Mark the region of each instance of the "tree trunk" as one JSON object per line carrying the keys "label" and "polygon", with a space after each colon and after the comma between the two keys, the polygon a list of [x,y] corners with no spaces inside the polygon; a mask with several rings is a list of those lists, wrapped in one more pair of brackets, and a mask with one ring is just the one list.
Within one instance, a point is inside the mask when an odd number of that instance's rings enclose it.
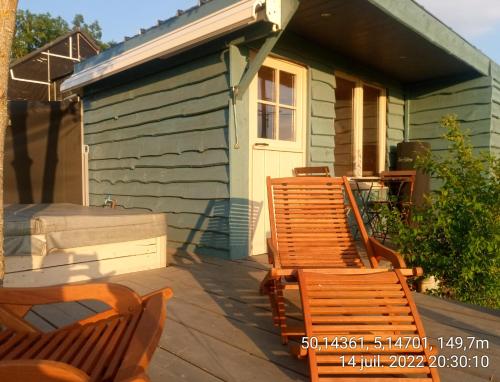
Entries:
{"label": "tree trunk", "polygon": [[7,100],[7,91],[9,75],[9,70],[11,49],[15,26],[17,4],[18,0],[0,0],[0,286],[2,286],[5,272],[4,250],[3,249],[4,230],[3,197],[4,149],[5,135],[9,120]]}

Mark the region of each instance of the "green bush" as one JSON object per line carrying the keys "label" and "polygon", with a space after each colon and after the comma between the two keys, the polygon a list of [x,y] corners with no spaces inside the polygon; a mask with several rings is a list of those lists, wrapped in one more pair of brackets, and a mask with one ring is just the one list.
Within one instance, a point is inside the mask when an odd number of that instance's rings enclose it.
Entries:
{"label": "green bush", "polygon": [[448,116],[443,118],[441,125],[447,130],[443,137],[451,143],[447,154],[439,156],[428,153],[417,159],[417,167],[429,175],[439,183],[439,188],[428,195],[425,205],[412,211],[410,224],[404,224],[397,211],[384,210],[384,215],[391,240],[398,248],[411,266],[422,266],[427,276],[434,276],[441,281],[437,293],[461,301],[496,308],[500,307],[500,278],[499,269],[500,247],[500,159],[485,153],[474,153],[469,137],[460,128],[456,116]]}

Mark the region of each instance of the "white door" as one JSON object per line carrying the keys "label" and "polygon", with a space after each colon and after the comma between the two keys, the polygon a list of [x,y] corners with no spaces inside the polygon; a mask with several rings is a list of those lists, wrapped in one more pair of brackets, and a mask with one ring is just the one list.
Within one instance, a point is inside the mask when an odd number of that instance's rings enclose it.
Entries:
{"label": "white door", "polygon": [[306,89],[306,68],[283,60],[267,58],[250,87],[250,115],[249,119],[250,143],[250,187],[251,207],[250,231],[251,255],[263,254],[267,252],[266,239],[270,234],[269,218],[267,202],[266,177],[285,177],[292,176],[292,168],[305,166],[305,146],[306,118],[305,107],[307,98]]}

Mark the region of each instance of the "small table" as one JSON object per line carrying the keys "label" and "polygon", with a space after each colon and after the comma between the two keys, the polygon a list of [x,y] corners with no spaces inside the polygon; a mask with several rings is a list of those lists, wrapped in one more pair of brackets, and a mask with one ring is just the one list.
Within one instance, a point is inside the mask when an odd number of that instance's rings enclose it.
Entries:
{"label": "small table", "polygon": [[[349,178],[350,183],[354,185],[353,190],[357,193],[360,203],[360,212],[362,220],[363,220],[373,233],[376,231],[375,227],[372,225],[373,219],[370,213],[370,209],[369,202],[372,195],[374,191],[382,191],[387,192],[388,188],[385,186],[383,184],[380,177],[374,176],[369,177],[355,177]],[[356,224],[356,228],[354,234],[354,238],[356,238],[359,232],[359,229]]]}

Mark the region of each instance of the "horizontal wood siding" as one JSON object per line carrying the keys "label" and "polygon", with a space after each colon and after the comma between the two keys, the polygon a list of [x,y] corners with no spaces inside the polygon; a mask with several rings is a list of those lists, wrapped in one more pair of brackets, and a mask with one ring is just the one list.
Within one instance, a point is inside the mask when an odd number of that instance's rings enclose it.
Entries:
{"label": "horizontal wood siding", "polygon": [[315,68],[311,68],[310,73],[310,121],[309,152],[308,163],[312,166],[319,166],[324,165],[331,166],[334,162],[334,151],[335,131],[334,127],[335,115],[335,93],[336,83],[333,68],[330,72]]}
{"label": "horizontal wood siding", "polygon": [[428,91],[419,90],[418,95],[410,98],[410,139],[423,141],[431,144],[432,151],[437,152],[444,151],[449,148],[449,143],[441,138],[445,131],[440,126],[440,121],[443,116],[451,114],[457,115],[463,129],[468,130],[473,144],[476,149],[489,150],[490,146],[490,138],[492,103],[492,82],[490,77],[479,77],[444,86],[434,85],[433,89]]}
{"label": "horizontal wood siding", "polygon": [[334,71],[335,66],[330,57],[317,45],[298,36],[292,32],[286,31],[273,49],[274,53],[308,67],[308,91],[307,138],[307,156],[306,161],[308,166],[314,166],[329,165],[333,170],[334,154],[334,147],[335,91],[336,85]]}
{"label": "horizontal wood siding", "polygon": [[145,77],[90,94],[84,101],[84,141],[90,146],[89,163],[90,205],[101,205],[108,194],[117,201],[119,207],[127,209],[136,208],[168,214],[168,245],[172,247],[183,247],[195,252],[229,256],[229,188],[228,115],[229,82],[226,52],[217,52]]}
{"label": "horizontal wood siding", "polygon": [[493,78],[492,87],[492,126],[491,133],[492,131],[491,141],[490,145],[492,153],[496,154],[496,155],[500,154],[500,66],[492,61],[492,80]]}
{"label": "horizontal wood siding", "polygon": [[393,87],[387,89],[387,151],[386,168],[395,168],[397,159],[396,154],[397,144],[404,141],[404,129],[405,107],[404,95],[401,90]]}
{"label": "horizontal wood siding", "polygon": [[335,91],[336,87],[335,70],[339,70],[354,76],[358,76],[365,81],[375,83],[386,88],[388,93],[387,118],[387,155],[389,159],[389,150],[395,151],[395,145],[403,140],[404,124],[404,99],[400,84],[387,77],[373,71],[365,65],[353,64],[352,60],[348,60],[337,54],[333,54],[320,46],[297,35],[292,32],[285,32],[278,43],[273,52],[281,56],[307,66],[309,70],[309,101],[308,126],[307,165],[313,166],[328,165],[333,170],[335,142]]}

